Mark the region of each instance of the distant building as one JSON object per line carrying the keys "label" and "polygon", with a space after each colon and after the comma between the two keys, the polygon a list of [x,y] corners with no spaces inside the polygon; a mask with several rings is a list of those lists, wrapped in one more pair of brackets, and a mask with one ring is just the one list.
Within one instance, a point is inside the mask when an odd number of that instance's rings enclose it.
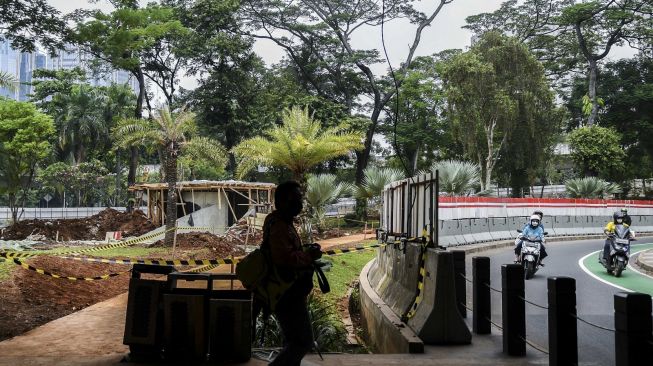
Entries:
{"label": "distant building", "polygon": [[0,40],[0,71],[7,73],[19,81],[21,85],[13,92],[7,88],[0,88],[0,96],[2,96],[21,101],[29,101],[29,96],[33,91],[33,86],[28,84],[33,81],[33,72],[38,69],[59,70],[68,70],[79,67],[87,71],[88,83],[94,86],[107,86],[112,83],[129,85],[134,93],[138,93],[138,82],[126,70],[115,70],[105,73],[93,74],[89,66],[89,61],[93,60],[92,56],[71,45],[67,49],[59,51],[57,55],[52,57],[48,54],[37,51],[30,53],[21,52],[12,48],[10,42],[6,40]]}

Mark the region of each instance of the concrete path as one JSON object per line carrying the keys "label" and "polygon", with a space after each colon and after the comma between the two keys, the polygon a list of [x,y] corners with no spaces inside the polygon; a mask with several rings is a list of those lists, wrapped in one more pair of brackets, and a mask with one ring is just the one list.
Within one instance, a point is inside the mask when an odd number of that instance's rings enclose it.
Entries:
{"label": "concrete path", "polygon": [[329,239],[316,241],[321,245],[322,249],[329,249],[341,247],[352,246],[356,245],[368,240],[375,240],[375,233],[367,234],[358,234]]}
{"label": "concrete path", "polygon": [[[0,343],[0,365],[17,365],[30,366],[34,365],[65,366],[92,365],[113,366],[131,365],[123,360],[128,352],[128,348],[122,344],[127,296],[123,294],[116,297],[44,325],[25,334]],[[350,355],[346,354],[326,354],[324,362],[315,354],[308,355],[302,365],[307,366],[322,365],[326,366],[383,365],[515,365],[548,365],[548,359],[530,347],[526,358],[505,357],[501,352],[502,340],[500,335],[495,334],[488,336],[474,336],[472,345],[448,347],[428,346],[424,354],[393,354],[389,355],[375,354]],[[267,365],[264,361],[253,359],[244,365]]]}
{"label": "concrete path", "polygon": [[650,273],[653,273],[653,249],[649,249],[649,250],[642,251],[637,257],[637,263],[641,268]]}

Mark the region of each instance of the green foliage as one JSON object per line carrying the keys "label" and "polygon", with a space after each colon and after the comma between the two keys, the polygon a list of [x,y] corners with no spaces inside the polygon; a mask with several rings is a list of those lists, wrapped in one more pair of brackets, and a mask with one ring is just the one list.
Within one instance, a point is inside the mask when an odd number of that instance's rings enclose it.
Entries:
{"label": "green foliage", "polygon": [[581,127],[571,132],[568,137],[569,144],[572,151],[571,156],[579,172],[585,175],[598,175],[605,177],[617,176],[623,171],[625,154],[620,144],[621,135],[613,129],[596,126],[591,127]]}
{"label": "green foliage", "polygon": [[[553,126],[557,124],[552,92],[545,78],[543,67],[519,40],[503,36],[494,32],[489,32],[482,35],[469,51],[453,56],[445,63],[442,76],[449,107],[448,115],[453,124],[455,137],[462,143],[466,156],[477,163],[481,169],[481,189],[489,187],[492,177],[492,173],[499,159],[504,163],[510,165],[524,164],[524,159],[528,159],[529,167],[534,168],[543,165],[544,158],[540,151],[552,149],[551,137],[556,131]],[[530,148],[532,152],[520,154],[506,154],[505,150],[511,147],[511,151]]]}
{"label": "green foliage", "polygon": [[439,171],[439,187],[440,191],[455,196],[459,196],[468,194],[473,191],[480,182],[480,169],[478,165],[472,162],[453,160],[446,160],[433,163],[431,170],[432,172]]}
{"label": "green foliage", "polygon": [[305,174],[314,166],[327,160],[350,153],[354,150],[361,148],[362,135],[358,133],[344,132],[344,126],[323,129],[320,122],[312,118],[307,109],[295,108],[283,110],[283,125],[271,129],[264,132],[267,137],[256,137],[243,141],[233,149],[239,163],[237,173],[238,177],[243,177],[258,165],[285,167],[293,173],[293,178],[301,182],[305,182]]}
{"label": "green foliage", "polygon": [[324,227],[326,215],[326,206],[335,202],[340,198],[349,193],[353,190],[353,185],[346,183],[336,183],[336,176],[331,174],[310,175],[307,181],[307,188],[305,198],[309,206],[309,213],[312,219],[316,222],[318,230],[322,231]]}
{"label": "green foliage", "polygon": [[37,181],[42,185],[42,189],[48,192],[57,193],[62,199],[66,191],[77,199],[68,199],[73,205],[84,206],[94,206],[98,203],[104,202],[108,205],[112,191],[115,186],[115,176],[111,175],[101,162],[97,160],[96,160],[73,165],[69,165],[61,162],[55,163],[38,172],[37,177]]}
{"label": "green foliage", "polygon": [[612,197],[610,196],[621,192],[621,188],[618,184],[606,182],[602,179],[595,177],[587,177],[581,178],[571,179],[565,182],[566,193],[572,198],[597,198],[606,199]]}
{"label": "green foliage", "polygon": [[386,185],[404,178],[405,176],[401,170],[389,168],[368,167],[364,171],[364,176],[362,184],[358,186],[356,194],[358,198],[372,199],[380,197]]}
{"label": "green foliage", "polygon": [[0,71],[0,88],[6,88],[10,91],[14,92],[17,88],[18,81],[10,74],[3,71]]}
{"label": "green foliage", "polygon": [[25,52],[31,52],[36,50],[36,44],[38,43],[52,53],[56,50],[63,48],[64,44],[62,39],[66,29],[66,24],[59,11],[45,0],[5,0],[0,3],[0,29],[2,29],[2,35],[0,39],[6,39],[11,42],[13,47]]}
{"label": "green foliage", "polygon": [[49,156],[51,152],[50,137],[55,133],[53,121],[49,116],[37,111],[36,107],[30,103],[13,101],[0,98],[0,183],[0,193],[7,195],[12,214],[13,221],[18,220],[18,209],[23,207],[28,193],[31,188],[38,163]]}

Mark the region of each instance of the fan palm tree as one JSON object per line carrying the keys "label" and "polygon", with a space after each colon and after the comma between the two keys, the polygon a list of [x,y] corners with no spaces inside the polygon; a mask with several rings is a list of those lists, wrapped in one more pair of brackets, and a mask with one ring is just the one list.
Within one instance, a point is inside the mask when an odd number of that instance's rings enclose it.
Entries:
{"label": "fan palm tree", "polygon": [[318,230],[323,230],[324,226],[324,221],[326,214],[326,206],[333,203],[346,194],[351,192],[353,186],[348,183],[336,183],[336,179],[335,175],[329,174],[322,174],[318,175],[312,175],[308,178],[307,183],[306,200],[309,206],[309,210],[313,218],[316,221]]}
{"label": "fan palm tree", "polygon": [[[430,170],[432,172],[439,171],[439,187],[440,191],[452,195],[464,195],[469,192],[474,190],[474,187],[480,183],[480,167],[475,163],[457,160],[444,160],[433,163]],[[421,172],[423,174],[430,172]]]}
{"label": "fan palm tree", "polygon": [[193,113],[185,110],[175,114],[171,113],[166,106],[156,111],[154,118],[150,120],[138,119],[131,119],[121,120],[114,132],[115,137],[119,147],[142,146],[159,148],[164,152],[162,160],[167,188],[166,225],[165,246],[172,246],[174,235],[173,230],[176,222],[177,196],[176,188],[177,178],[177,159],[180,154],[187,154],[195,158],[210,161],[215,164],[224,167],[227,161],[225,149],[217,142],[206,137],[195,137],[197,130]]}
{"label": "fan palm tree", "polygon": [[405,176],[402,170],[391,168],[368,167],[364,170],[362,183],[356,189],[356,196],[361,199],[366,199],[370,203],[372,208],[378,209],[380,204],[380,197],[382,194],[384,187],[388,184],[403,179]]}
{"label": "fan palm tree", "polygon": [[306,187],[306,173],[314,166],[330,159],[349,154],[353,150],[362,149],[362,134],[344,131],[343,127],[323,129],[319,121],[313,119],[306,108],[293,107],[282,112],[282,124],[264,132],[264,136],[251,138],[243,141],[233,149],[238,162],[237,176],[241,178],[260,165],[284,167],[290,170],[294,179],[300,183],[305,193]]}
{"label": "fan palm tree", "polygon": [[607,198],[607,196],[621,192],[621,187],[617,184],[608,182],[602,179],[595,177],[586,177],[584,178],[578,178],[567,180],[565,183],[565,187],[568,194],[571,198]]}
{"label": "fan palm tree", "polygon": [[0,88],[6,88],[11,91],[15,91],[19,82],[11,74],[1,71],[0,72]]}

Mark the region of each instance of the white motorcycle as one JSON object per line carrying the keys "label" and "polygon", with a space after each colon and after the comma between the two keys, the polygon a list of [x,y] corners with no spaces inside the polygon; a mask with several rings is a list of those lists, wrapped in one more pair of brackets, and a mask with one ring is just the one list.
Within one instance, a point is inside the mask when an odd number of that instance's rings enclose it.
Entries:
{"label": "white motorcycle", "polygon": [[[527,280],[532,278],[539,268],[540,264],[540,255],[542,240],[536,236],[528,236],[528,237],[520,235],[517,239],[522,241],[521,252],[518,259],[518,263],[522,265],[524,268],[525,279]],[[522,230],[517,230],[517,232],[522,233]],[[544,235],[548,234],[546,231]]]}

